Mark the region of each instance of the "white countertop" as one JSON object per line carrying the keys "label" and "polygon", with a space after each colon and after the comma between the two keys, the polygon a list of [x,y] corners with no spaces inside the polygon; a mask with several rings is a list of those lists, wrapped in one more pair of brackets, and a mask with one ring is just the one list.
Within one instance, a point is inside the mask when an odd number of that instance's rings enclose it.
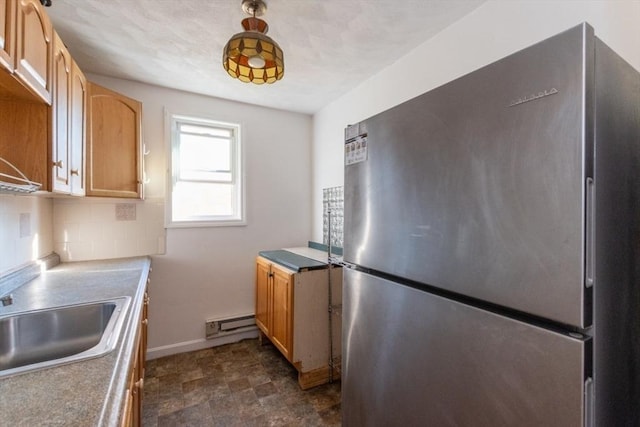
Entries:
{"label": "white countertop", "polygon": [[321,262],[327,263],[328,261],[327,253],[319,250],[308,247],[295,247],[293,248],[284,248],[282,249],[314,260]]}

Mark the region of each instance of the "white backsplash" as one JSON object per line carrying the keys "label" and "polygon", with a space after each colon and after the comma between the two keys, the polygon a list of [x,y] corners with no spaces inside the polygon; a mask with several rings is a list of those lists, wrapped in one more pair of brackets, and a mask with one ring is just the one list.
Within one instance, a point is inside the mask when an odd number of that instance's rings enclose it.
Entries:
{"label": "white backsplash", "polygon": [[52,249],[52,200],[39,196],[11,195],[0,194],[0,274],[17,268],[51,253]]}
{"label": "white backsplash", "polygon": [[54,199],[53,212],[53,239],[54,251],[60,255],[62,261],[77,261],[160,254],[165,252],[164,199],[148,199],[144,201],[134,200],[95,198],[69,199]]}

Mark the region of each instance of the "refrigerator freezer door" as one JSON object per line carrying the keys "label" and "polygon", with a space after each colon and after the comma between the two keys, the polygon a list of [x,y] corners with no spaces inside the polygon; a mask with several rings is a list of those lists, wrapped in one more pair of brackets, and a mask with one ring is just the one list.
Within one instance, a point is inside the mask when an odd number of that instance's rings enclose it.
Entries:
{"label": "refrigerator freezer door", "polygon": [[458,426],[462,427],[529,426],[583,426],[584,358],[586,342],[533,326],[356,271],[345,269],[343,297],[343,352],[342,408],[343,426]]}
{"label": "refrigerator freezer door", "polygon": [[522,51],[360,123],[360,129],[366,129],[366,155],[345,166],[345,261],[365,267],[427,284],[570,325],[585,327],[590,325],[589,295],[584,276],[586,177],[592,176],[593,142],[588,133],[590,117],[587,105],[593,68],[593,36],[590,26],[581,26]]}

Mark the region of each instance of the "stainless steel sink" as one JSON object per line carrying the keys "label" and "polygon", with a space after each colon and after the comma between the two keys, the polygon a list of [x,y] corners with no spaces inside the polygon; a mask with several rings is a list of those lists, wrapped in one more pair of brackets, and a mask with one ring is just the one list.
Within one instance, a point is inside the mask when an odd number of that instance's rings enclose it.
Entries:
{"label": "stainless steel sink", "polygon": [[129,296],[109,300],[23,312],[0,317],[0,378],[25,372],[102,356],[113,350],[117,343],[123,324],[127,307],[130,301]]}

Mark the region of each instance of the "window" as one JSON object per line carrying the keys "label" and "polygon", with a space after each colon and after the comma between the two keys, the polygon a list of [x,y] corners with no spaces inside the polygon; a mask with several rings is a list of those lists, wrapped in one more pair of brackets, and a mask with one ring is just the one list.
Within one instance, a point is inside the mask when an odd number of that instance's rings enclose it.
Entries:
{"label": "window", "polygon": [[169,188],[167,216],[168,227],[222,226],[245,224],[244,209],[242,159],[239,125],[219,122],[206,119],[169,114],[171,130],[171,184]]}

